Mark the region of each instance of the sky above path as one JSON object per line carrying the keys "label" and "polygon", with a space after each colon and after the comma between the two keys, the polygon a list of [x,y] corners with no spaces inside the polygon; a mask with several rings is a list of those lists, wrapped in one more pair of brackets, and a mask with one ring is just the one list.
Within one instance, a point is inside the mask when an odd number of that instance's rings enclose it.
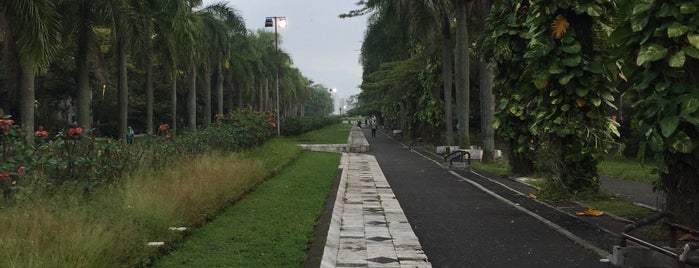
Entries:
{"label": "sky above path", "polygon": [[[204,6],[222,2],[235,9],[242,15],[249,30],[256,31],[264,28],[265,18],[275,16],[286,17],[288,22],[287,28],[279,28],[280,40],[280,48],[290,54],[294,66],[315,83],[337,89],[334,98],[336,102],[334,113],[338,113],[338,102],[360,92],[359,87],[361,80],[362,69],[359,63],[359,55],[364,32],[366,28],[366,16],[355,18],[340,19],[338,15],[357,8],[354,4],[357,0],[204,0]],[[267,28],[267,31],[273,32],[275,28]]]}

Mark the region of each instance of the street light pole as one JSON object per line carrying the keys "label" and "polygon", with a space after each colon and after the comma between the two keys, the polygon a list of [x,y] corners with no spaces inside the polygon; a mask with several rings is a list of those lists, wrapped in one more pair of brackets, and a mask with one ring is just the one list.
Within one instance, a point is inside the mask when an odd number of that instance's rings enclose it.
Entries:
{"label": "street light pole", "polygon": [[277,130],[277,135],[279,136],[281,135],[280,112],[280,105],[279,82],[279,70],[280,66],[279,59],[278,36],[278,27],[286,27],[287,25],[286,17],[273,16],[275,17],[266,17],[265,27],[274,27],[275,35],[275,52],[276,74],[276,80],[275,84],[276,90],[276,114],[277,120],[276,124]]}

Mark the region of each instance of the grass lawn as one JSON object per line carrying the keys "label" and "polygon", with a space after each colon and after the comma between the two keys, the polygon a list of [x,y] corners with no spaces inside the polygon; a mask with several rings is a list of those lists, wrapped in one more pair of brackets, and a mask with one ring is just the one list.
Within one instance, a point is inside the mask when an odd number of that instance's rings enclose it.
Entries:
{"label": "grass lawn", "polygon": [[323,209],[324,202],[331,189],[341,155],[333,153],[307,152],[302,153],[297,160],[274,177],[264,183],[214,220],[194,232],[179,248],[156,263],[155,267],[300,267],[306,259],[305,252],[313,238],[315,223]]}
{"label": "grass lawn", "polygon": [[641,163],[635,159],[627,159],[621,156],[617,157],[613,156],[607,156],[598,166],[599,172],[611,177],[618,178],[642,182],[650,184],[658,180],[658,174],[653,172],[653,170],[656,166],[656,164],[651,162],[647,163]]}
{"label": "grass lawn", "polygon": [[322,129],[304,134],[295,138],[299,143],[308,144],[343,144],[347,143],[347,141],[351,127],[353,127],[349,124],[341,123],[326,127]]}

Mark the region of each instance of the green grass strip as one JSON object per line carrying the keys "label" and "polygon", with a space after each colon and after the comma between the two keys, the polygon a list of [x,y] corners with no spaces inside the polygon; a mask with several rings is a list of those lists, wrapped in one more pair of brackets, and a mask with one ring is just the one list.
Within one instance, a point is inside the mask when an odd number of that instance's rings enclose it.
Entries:
{"label": "green grass strip", "polygon": [[314,131],[296,137],[296,139],[299,143],[308,144],[343,144],[347,143],[348,138],[350,130],[352,125],[345,123],[339,123]]}
{"label": "green grass strip", "polygon": [[296,161],[292,163],[271,179],[265,182],[213,221],[195,231],[184,241],[180,247],[157,262],[155,267],[300,267],[306,259],[306,250],[312,241],[316,221],[323,210],[324,202],[332,187],[341,155],[332,153],[324,153],[304,151]]}

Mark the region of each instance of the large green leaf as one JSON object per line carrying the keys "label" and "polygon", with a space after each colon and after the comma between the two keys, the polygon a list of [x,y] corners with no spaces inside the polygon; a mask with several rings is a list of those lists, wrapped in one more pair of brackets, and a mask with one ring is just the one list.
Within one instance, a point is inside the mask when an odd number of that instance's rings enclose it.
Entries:
{"label": "large green leaf", "polygon": [[693,149],[693,144],[692,140],[685,132],[681,131],[679,131],[673,138],[669,140],[669,143],[672,148],[681,153],[691,153]]}
{"label": "large green leaf", "polygon": [[589,90],[588,88],[584,87],[577,87],[579,88],[575,88],[575,92],[577,96],[581,97],[585,97],[588,94]]}
{"label": "large green leaf", "polygon": [[670,137],[675,131],[679,125],[680,117],[676,115],[674,116],[669,116],[664,118],[660,120],[659,125],[660,123],[661,134],[666,138]]}
{"label": "large green leaf", "polygon": [[642,1],[637,1],[633,9],[632,14],[632,15],[636,15],[647,11],[651,9],[653,7],[654,1],[655,0],[640,0]]}
{"label": "large green leaf", "polygon": [[672,67],[683,67],[686,60],[685,53],[683,50],[681,50],[679,51],[670,57],[669,61],[669,65]]}
{"label": "large green leaf", "polygon": [[699,49],[699,34],[695,33],[692,33],[687,35],[688,40],[691,45],[696,48]]}
{"label": "large green leaf", "polygon": [[665,57],[668,52],[667,48],[663,47],[658,44],[653,43],[648,45],[641,48],[638,53],[636,64],[640,66],[647,62],[651,62],[659,60]]}
{"label": "large green leaf", "polygon": [[579,53],[581,49],[581,46],[579,42],[576,42],[570,45],[560,47],[561,50],[566,53],[571,54]]}
{"label": "large green leaf", "polygon": [[697,6],[692,2],[685,2],[680,5],[680,12],[683,14],[694,14],[697,10]]}
{"label": "large green leaf", "polygon": [[696,48],[692,46],[684,46],[682,49],[682,51],[684,51],[686,55],[696,59],[699,59],[699,49]]}
{"label": "large green leaf", "polygon": [[637,32],[643,30],[647,24],[649,20],[649,16],[643,16],[639,18],[637,17],[635,17],[631,19],[631,28],[633,32]]}
{"label": "large green leaf", "polygon": [[677,22],[673,22],[667,29],[667,36],[671,38],[681,36],[688,32],[690,28]]}
{"label": "large green leaf", "polygon": [[580,63],[582,59],[583,58],[579,55],[574,55],[576,56],[569,57],[562,60],[562,63],[567,66],[572,67],[578,66]]}
{"label": "large green leaf", "polygon": [[698,110],[699,110],[699,99],[691,96],[687,96],[682,99],[681,108],[680,112],[682,116],[688,116],[694,113]]}
{"label": "large green leaf", "polygon": [[598,5],[594,4],[591,4],[587,9],[587,14],[593,17],[597,17],[601,15],[604,11],[603,8]]}
{"label": "large green leaf", "polygon": [[560,83],[558,84],[564,85],[568,84],[568,82],[576,75],[573,73],[569,73],[559,78],[558,82]]}

